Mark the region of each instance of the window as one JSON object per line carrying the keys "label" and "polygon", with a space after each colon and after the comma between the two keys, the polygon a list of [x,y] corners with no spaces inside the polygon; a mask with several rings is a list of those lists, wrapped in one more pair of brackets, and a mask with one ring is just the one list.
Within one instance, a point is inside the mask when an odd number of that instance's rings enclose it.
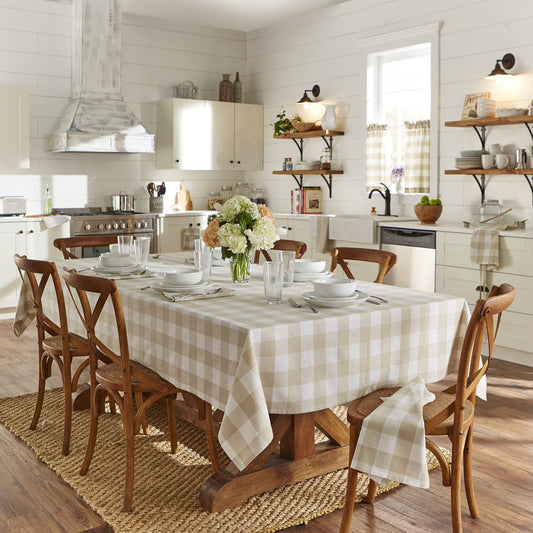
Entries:
{"label": "window", "polygon": [[392,191],[411,193],[437,193],[437,148],[438,40],[438,24],[368,39],[363,43],[367,49],[366,90],[366,185],[368,190],[382,182],[390,186]]}

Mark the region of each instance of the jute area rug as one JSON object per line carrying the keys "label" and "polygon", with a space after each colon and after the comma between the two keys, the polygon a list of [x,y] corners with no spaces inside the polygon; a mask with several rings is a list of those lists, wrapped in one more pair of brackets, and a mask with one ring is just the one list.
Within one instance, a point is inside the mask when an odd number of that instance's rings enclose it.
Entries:
{"label": "jute area rug", "polygon": [[[65,457],[61,453],[63,422],[63,402],[61,388],[46,392],[41,418],[35,431],[28,430],[35,404],[35,394],[0,399],[0,422],[35,451],[37,457],[57,473],[118,533],[149,533],[154,532],[205,533],[209,532],[240,533],[264,533],[276,531],[306,522],[344,506],[347,469],[305,481],[252,498],[239,507],[216,513],[208,513],[199,506],[198,497],[201,484],[212,473],[203,432],[185,421],[177,420],[179,445],[177,455],[170,454],[166,413],[164,408],[153,406],[149,413],[149,434],[136,436],[135,449],[135,483],[133,512],[121,513],[125,470],[125,449],[120,415],[105,414],[100,417],[96,450],[88,474],[80,477],[79,471],[85,453],[89,424],[89,410],[74,412],[70,455]],[[360,474],[358,488],[359,502],[366,491],[369,479]],[[428,452],[430,470],[438,466],[433,456]],[[394,484],[380,492],[391,490],[398,484]],[[324,439],[323,435],[317,432],[317,440]],[[221,448],[218,456],[223,457]]]}

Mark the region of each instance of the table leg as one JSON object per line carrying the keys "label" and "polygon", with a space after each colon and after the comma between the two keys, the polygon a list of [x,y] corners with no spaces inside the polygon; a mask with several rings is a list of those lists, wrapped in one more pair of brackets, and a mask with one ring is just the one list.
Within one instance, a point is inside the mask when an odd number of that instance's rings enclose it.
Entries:
{"label": "table leg", "polygon": [[[348,467],[348,448],[349,436],[348,427],[342,423],[330,409],[317,412],[295,415],[271,415],[274,436],[270,445],[243,470],[239,472],[233,465],[209,477],[202,485],[200,492],[200,503],[207,511],[219,511],[239,505],[252,496],[300,481]],[[314,430],[316,424],[332,441],[314,445]]]}

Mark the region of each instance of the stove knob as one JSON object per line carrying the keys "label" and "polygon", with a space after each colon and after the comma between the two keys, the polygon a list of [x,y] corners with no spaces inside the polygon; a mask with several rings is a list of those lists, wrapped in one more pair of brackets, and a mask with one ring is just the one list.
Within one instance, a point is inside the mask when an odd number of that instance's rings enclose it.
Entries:
{"label": "stove knob", "polygon": [[136,229],[140,229],[141,227],[141,223],[139,222],[135,222],[134,226]]}
{"label": "stove knob", "polygon": [[103,230],[104,228],[104,224],[100,223],[97,226],[98,230]]}
{"label": "stove knob", "polygon": [[126,229],[126,224],[124,223],[120,223],[120,229]]}
{"label": "stove knob", "polygon": [[87,222],[84,226],[84,229],[87,231],[91,230],[91,225],[88,223]]}
{"label": "stove knob", "polygon": [[105,228],[106,230],[110,230],[112,227],[113,226],[109,223],[107,223],[106,225],[105,223]]}
{"label": "stove knob", "polygon": [[126,226],[128,229],[131,229],[132,225],[131,223],[127,223]]}
{"label": "stove knob", "polygon": [[112,225],[112,228],[115,230],[119,229],[119,224],[116,222],[115,221]]}
{"label": "stove knob", "polygon": [[145,229],[148,227],[148,223],[145,221],[143,221],[142,224],[142,228]]}

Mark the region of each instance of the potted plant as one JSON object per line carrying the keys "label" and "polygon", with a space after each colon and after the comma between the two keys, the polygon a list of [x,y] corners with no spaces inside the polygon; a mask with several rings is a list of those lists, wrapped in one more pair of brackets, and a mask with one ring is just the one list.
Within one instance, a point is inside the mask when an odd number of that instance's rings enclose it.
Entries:
{"label": "potted plant", "polygon": [[291,119],[288,118],[285,111],[282,106],[280,112],[276,116],[276,121],[270,125],[274,127],[274,136],[279,136],[291,132],[294,128],[293,123],[296,122],[297,123],[303,121],[299,115],[296,115]]}
{"label": "potted plant", "polygon": [[441,200],[437,198],[430,200],[428,196],[423,196],[418,204],[417,203],[414,207],[415,214],[422,224],[434,224],[438,220],[441,215],[443,207]]}

